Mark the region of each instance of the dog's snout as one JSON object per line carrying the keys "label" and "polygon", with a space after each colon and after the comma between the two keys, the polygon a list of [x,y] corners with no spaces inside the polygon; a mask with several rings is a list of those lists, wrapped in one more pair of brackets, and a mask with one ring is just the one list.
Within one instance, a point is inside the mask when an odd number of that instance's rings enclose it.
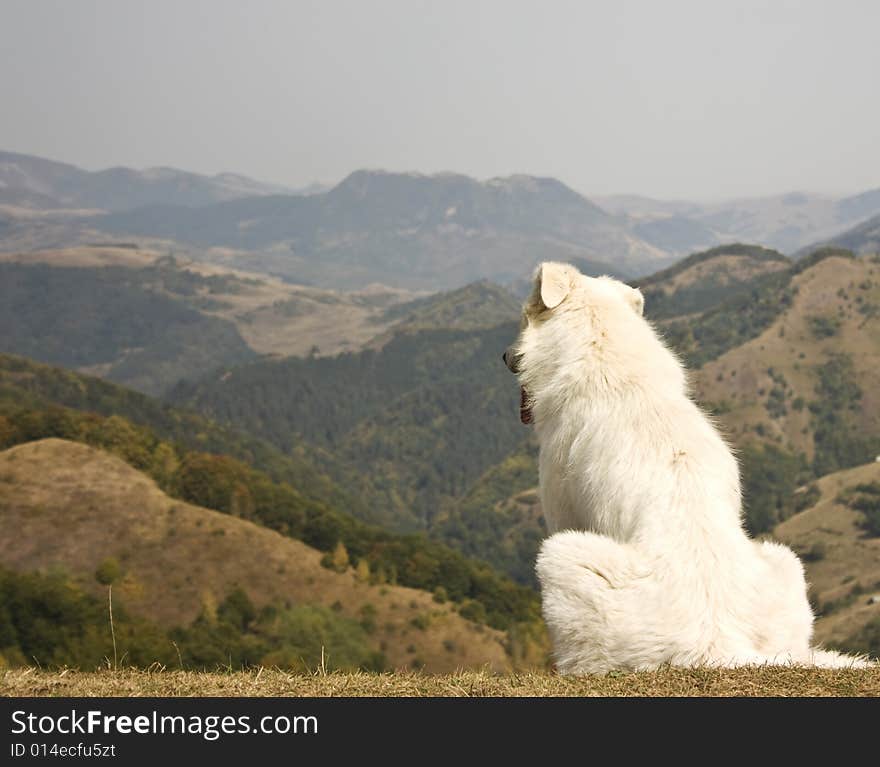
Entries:
{"label": "dog's snout", "polygon": [[508,349],[503,353],[502,358],[505,364],[510,371],[516,375],[519,371],[519,356]]}

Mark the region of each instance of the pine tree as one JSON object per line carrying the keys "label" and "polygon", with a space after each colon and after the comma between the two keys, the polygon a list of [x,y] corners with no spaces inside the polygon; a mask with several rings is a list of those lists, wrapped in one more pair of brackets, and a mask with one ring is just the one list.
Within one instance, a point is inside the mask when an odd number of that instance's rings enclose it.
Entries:
{"label": "pine tree", "polygon": [[358,562],[355,572],[357,580],[363,583],[369,582],[371,573],[369,564],[366,558],[362,557]]}
{"label": "pine tree", "polygon": [[341,573],[345,572],[348,568],[350,563],[348,552],[343,542],[339,541],[333,551],[331,560],[333,569]]}

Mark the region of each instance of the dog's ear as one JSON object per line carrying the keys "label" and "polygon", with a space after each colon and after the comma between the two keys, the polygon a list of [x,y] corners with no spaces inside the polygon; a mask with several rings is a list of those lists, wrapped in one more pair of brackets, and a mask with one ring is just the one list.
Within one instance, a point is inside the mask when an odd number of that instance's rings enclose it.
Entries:
{"label": "dog's ear", "polygon": [[644,297],[640,290],[636,288],[627,287],[627,300],[638,315],[643,316],[644,312],[644,306],[645,304]]}
{"label": "dog's ear", "polygon": [[552,309],[559,305],[566,297],[570,291],[571,287],[570,275],[563,264],[547,262],[540,265],[538,269],[539,294],[542,302],[546,308]]}

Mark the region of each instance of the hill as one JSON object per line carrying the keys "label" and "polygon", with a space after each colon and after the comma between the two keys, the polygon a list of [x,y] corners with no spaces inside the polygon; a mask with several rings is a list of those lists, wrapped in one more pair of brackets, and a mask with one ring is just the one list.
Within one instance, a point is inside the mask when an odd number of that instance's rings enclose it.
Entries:
{"label": "hill", "polygon": [[625,230],[615,219],[555,179],[518,176],[484,182],[453,174],[430,176],[358,170],[326,193],[307,196],[275,196],[228,202],[196,209],[157,206],[95,218],[89,224],[113,236],[135,236],[173,240],[202,248],[221,247],[260,253],[259,259],[248,257],[250,264],[296,281],[330,287],[355,288],[374,281],[400,287],[436,290],[452,288],[484,277],[503,284],[530,272],[540,257],[561,260],[579,257],[604,261],[638,272],[651,271],[666,255]]}
{"label": "hill", "polygon": [[[250,520],[321,550],[334,559],[350,555],[360,568],[368,568],[375,577],[434,592],[439,601],[450,600],[461,605],[469,616],[509,632],[511,653],[528,648],[537,635],[538,604],[534,593],[503,578],[485,565],[417,535],[401,536],[358,521],[348,513],[358,507],[358,498],[346,504],[346,492],[330,484],[299,458],[281,462],[269,451],[270,467],[284,474],[301,472],[306,484],[290,485],[227,455],[209,454],[157,438],[155,433],[116,414],[107,418],[54,406],[42,410],[0,401],[7,415],[0,411],[0,447],[13,446],[45,438],[58,437],[101,448],[125,460],[131,466],[150,475],[170,496]],[[179,425],[199,426],[196,419],[181,419]],[[243,443],[233,440],[229,447],[241,449]],[[207,429],[214,439],[223,434]],[[180,413],[169,413],[171,419],[180,418]]]}
{"label": "hill", "polygon": [[42,696],[139,696],[172,697],[179,696],[390,697],[396,696],[483,697],[615,697],[619,696],[656,697],[800,697],[858,696],[875,697],[880,693],[880,670],[829,670],[777,667],[760,667],[728,670],[706,669],[665,669],[658,671],[575,678],[531,672],[497,676],[484,671],[458,672],[450,675],[344,673],[292,675],[276,670],[208,674],[177,671],[102,671],[95,673],[66,670],[62,673],[30,669],[5,671],[0,677],[0,695],[25,697]]}
{"label": "hill", "polygon": [[228,173],[206,176],[165,167],[140,170],[118,167],[95,172],[86,171],[72,165],[28,155],[0,151],[0,204],[36,208],[84,208],[116,211],[160,203],[177,205],[198,206],[232,199],[287,191],[282,187],[255,181],[244,176]]}
{"label": "hill", "polygon": [[836,472],[821,478],[799,492],[810,497],[810,506],[780,524],[773,530],[773,537],[790,545],[804,558],[811,587],[811,599],[819,616],[816,626],[817,640],[830,646],[868,652],[877,657],[880,653],[880,531],[866,531],[865,501],[873,499],[873,507],[880,510],[880,462],[875,462]]}
{"label": "hill", "polygon": [[438,293],[411,301],[394,305],[384,312],[380,319],[393,322],[391,329],[383,334],[385,341],[390,340],[396,333],[441,328],[461,330],[478,330],[509,322],[518,317],[522,304],[507,290],[486,280],[481,280],[456,290]]}
{"label": "hill", "polygon": [[880,404],[875,383],[880,356],[880,264],[868,258],[857,259],[845,252],[825,251],[813,263],[803,262],[791,272],[788,284],[776,286],[776,312],[760,333],[707,362],[696,375],[696,385],[702,401],[713,403],[726,430],[741,445],[752,442],[772,445],[795,454],[802,454],[816,476],[867,461],[880,451]]}
{"label": "hill", "polygon": [[[292,485],[307,498],[334,508],[359,509],[359,498],[344,491],[316,466],[314,459],[319,457],[320,449],[299,443],[285,453],[254,437],[221,427],[194,413],[175,409],[142,393],[90,376],[42,364],[20,357],[0,354],[0,417],[15,418],[23,416],[30,424],[21,437],[31,439],[55,435],[58,429],[69,437],[72,432],[64,425],[72,417],[93,419],[98,416],[120,420],[149,431],[153,442],[159,439],[174,445],[178,451],[197,451],[228,456],[258,468],[274,481]],[[123,438],[117,447],[136,449],[137,445],[127,444]]]}
{"label": "hill", "polygon": [[130,612],[165,627],[189,625],[201,615],[215,610],[236,589],[243,591],[258,611],[268,605],[322,605],[361,623],[368,617],[370,643],[394,667],[421,666],[436,671],[485,665],[500,671],[510,667],[501,632],[465,620],[450,603],[438,604],[428,592],[375,582],[344,565],[338,573],[321,565],[322,552],[250,522],[169,498],[149,479],[118,459],[84,445],[53,439],[18,446],[0,454],[0,477],[5,535],[0,536],[0,563],[19,572],[62,569],[87,593],[104,594],[106,585],[98,582],[103,562],[116,562],[113,597]]}
{"label": "hill", "polygon": [[199,312],[197,305],[210,307],[213,299],[207,296],[214,282],[224,282],[223,278],[204,278],[191,273],[151,266],[139,269],[112,266],[72,268],[8,263],[0,263],[0,325],[4,330],[0,345],[0,351],[25,355],[43,361],[94,372],[147,393],[159,394],[182,378],[197,376],[203,371],[256,357],[231,322]]}
{"label": "hill", "polygon": [[198,377],[215,368],[255,358],[260,354],[306,355],[329,354],[360,349],[404,316],[391,308],[403,301],[412,301],[419,294],[376,286],[353,292],[331,291],[286,283],[277,278],[184,260],[124,243],[107,245],[0,255],[0,321],[6,331],[0,340],[0,350],[92,373],[151,394],[161,394],[184,378]]}
{"label": "hill", "polygon": [[358,471],[359,477],[336,475],[338,480],[370,496],[371,520],[399,530],[425,529],[450,498],[465,491],[486,470],[521,445],[528,435],[516,418],[519,392],[499,357],[516,334],[515,321],[493,327],[474,330],[437,329],[398,333],[380,349],[328,358],[263,361],[222,371],[195,384],[182,384],[170,394],[171,403],[200,412],[219,423],[259,436],[284,451],[300,440],[317,445]]}
{"label": "hill", "polygon": [[719,303],[731,301],[742,295],[747,295],[768,276],[787,270],[792,263],[780,253],[757,246],[730,244],[693,254],[668,268],[642,279],[632,281],[645,294],[646,314],[654,321],[689,315],[716,307]]}

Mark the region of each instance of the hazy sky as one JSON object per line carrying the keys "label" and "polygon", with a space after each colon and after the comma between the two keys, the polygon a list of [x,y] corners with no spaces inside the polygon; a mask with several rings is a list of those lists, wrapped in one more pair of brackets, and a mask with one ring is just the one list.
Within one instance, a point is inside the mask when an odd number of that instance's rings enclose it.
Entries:
{"label": "hazy sky", "polygon": [[452,170],[483,178],[520,172],[556,176],[586,194],[630,192],[663,197],[717,198],[803,190],[848,194],[880,185],[880,3],[875,0],[765,1],[664,0],[633,2],[414,1],[122,0],[0,0],[0,148],[51,157],[86,167],[169,165],[205,173],[232,171],[290,185],[336,181],[359,167],[428,172]]}

